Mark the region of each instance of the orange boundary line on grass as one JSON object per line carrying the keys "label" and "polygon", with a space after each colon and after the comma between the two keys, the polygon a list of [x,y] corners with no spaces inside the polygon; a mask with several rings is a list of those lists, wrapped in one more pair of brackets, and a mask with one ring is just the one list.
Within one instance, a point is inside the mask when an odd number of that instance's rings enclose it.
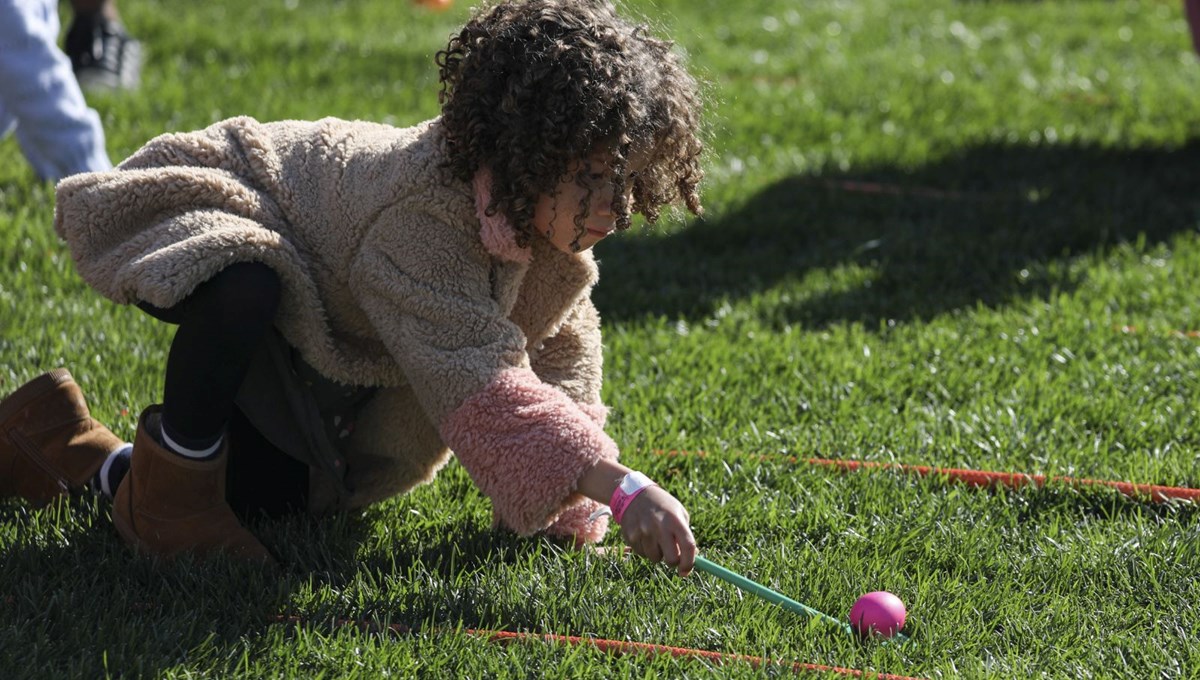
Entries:
{"label": "orange boundary line on grass", "polygon": [[[1077,488],[1101,487],[1112,488],[1129,497],[1158,503],[1176,500],[1200,502],[1200,489],[1073,477],[949,468],[868,461],[843,460],[760,454],[739,454],[765,461],[780,460],[785,462],[837,469],[843,471],[892,470],[923,477],[935,476],[967,485],[973,488],[994,488],[1002,486],[1016,489],[1031,485],[1040,488],[1050,483],[1061,484]],[[652,450],[652,454],[670,457],[704,457],[708,455],[706,451]]]}
{"label": "orange boundary line on grass", "polygon": [[678,658],[699,658],[718,665],[730,662],[744,662],[756,668],[766,665],[786,668],[795,673],[807,672],[832,673],[851,677],[878,678],[888,680],[916,680],[910,676],[888,674],[817,664],[768,659],[762,657],[718,652],[654,644],[548,634],[532,634],[467,630],[467,634],[486,636],[493,642],[541,640],[574,646],[590,645],[608,653],[617,655],[636,654],[646,656],[668,655]]}
{"label": "orange boundary line on grass", "polygon": [[[1167,334],[1174,337],[1200,338],[1200,330],[1172,330]],[[1114,326],[1114,330],[1126,334],[1135,334],[1140,331],[1136,326],[1130,325]]]}
{"label": "orange boundary line on grass", "polygon": [[[844,668],[819,664],[770,659],[761,657],[655,644],[556,634],[528,633],[471,629],[459,629],[464,634],[500,644],[531,642],[539,641],[575,647],[590,646],[612,655],[638,655],[652,657],[667,655],[676,658],[690,658],[701,659],[717,665],[733,662],[747,663],[755,668],[766,666],[786,668],[794,673],[828,673],[859,678],[877,678],[883,680],[921,680],[914,677]],[[368,632],[384,630],[399,634],[413,634],[413,629],[402,624],[381,624],[373,622],[353,619],[338,619],[333,622],[338,626],[355,627]],[[304,625],[312,622],[302,616],[275,616],[277,622]]]}

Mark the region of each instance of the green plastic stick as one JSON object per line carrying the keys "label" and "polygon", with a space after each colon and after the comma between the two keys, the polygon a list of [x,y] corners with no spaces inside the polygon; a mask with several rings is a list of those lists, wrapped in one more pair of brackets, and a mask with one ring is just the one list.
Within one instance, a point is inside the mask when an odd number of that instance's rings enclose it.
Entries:
{"label": "green plastic stick", "polygon": [[697,556],[695,560],[695,567],[727,582],[741,589],[752,593],[766,600],[803,616],[817,618],[833,624],[853,635],[854,633],[850,625],[794,600],[726,568],[719,565],[701,556]]}
{"label": "green plastic stick", "polygon": [[[850,625],[783,595],[737,573],[723,567],[701,556],[696,556],[694,567],[721,579],[743,590],[757,595],[788,610],[803,616],[814,617],[835,625],[852,635],[858,637]],[[884,640],[884,644],[894,643],[901,644],[908,642],[909,637],[897,631],[892,638]]]}

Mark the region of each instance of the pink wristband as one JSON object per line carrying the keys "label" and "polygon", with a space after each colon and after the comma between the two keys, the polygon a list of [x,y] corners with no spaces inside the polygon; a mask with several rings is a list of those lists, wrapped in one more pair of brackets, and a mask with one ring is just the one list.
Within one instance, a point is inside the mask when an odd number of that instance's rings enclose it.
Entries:
{"label": "pink wristband", "polygon": [[624,512],[630,503],[640,494],[648,488],[658,485],[641,472],[634,471],[625,475],[613,493],[609,505],[614,519],[617,523],[621,523]]}

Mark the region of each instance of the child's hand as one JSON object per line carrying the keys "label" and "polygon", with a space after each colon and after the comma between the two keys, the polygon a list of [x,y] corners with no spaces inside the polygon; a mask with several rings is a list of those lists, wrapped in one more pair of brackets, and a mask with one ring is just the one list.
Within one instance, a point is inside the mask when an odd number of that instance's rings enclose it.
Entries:
{"label": "child's hand", "polygon": [[663,562],[677,569],[680,576],[686,576],[692,571],[697,553],[697,546],[691,530],[689,513],[672,495],[657,485],[646,489],[630,502],[622,517],[621,531],[624,541],[638,554],[653,562]]}

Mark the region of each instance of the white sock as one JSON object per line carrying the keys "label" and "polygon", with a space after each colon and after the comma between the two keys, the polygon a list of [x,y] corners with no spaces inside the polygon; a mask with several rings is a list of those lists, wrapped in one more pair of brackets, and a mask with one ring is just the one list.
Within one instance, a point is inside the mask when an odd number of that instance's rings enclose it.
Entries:
{"label": "white sock", "polygon": [[124,475],[128,472],[131,453],[133,447],[131,443],[127,443],[110,453],[93,479],[93,489],[97,489],[105,496],[111,499],[115,494],[116,489]]}
{"label": "white sock", "polygon": [[223,435],[219,437],[213,444],[203,449],[190,449],[179,444],[170,438],[163,427],[160,426],[160,433],[163,444],[171,451],[185,457],[193,459],[203,459],[211,457],[217,453],[223,441]]}

